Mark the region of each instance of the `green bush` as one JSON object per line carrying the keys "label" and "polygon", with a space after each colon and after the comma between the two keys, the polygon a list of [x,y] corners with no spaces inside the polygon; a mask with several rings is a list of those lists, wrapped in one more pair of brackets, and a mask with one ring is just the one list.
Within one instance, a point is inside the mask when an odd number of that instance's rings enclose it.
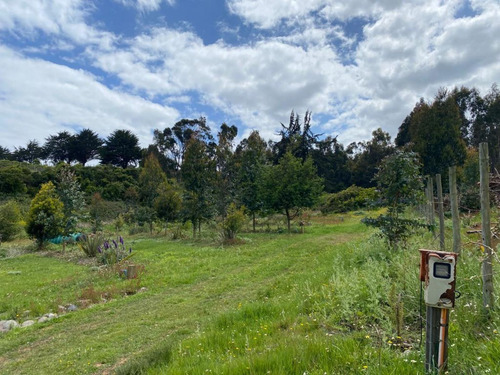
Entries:
{"label": "green bush", "polygon": [[32,201],[28,215],[26,225],[26,231],[28,235],[36,240],[38,248],[42,248],[45,242],[51,238],[55,237],[62,234],[64,229],[64,216],[63,205],[56,192],[54,184],[51,182],[42,185],[40,190]]}
{"label": "green bush", "polygon": [[378,199],[378,194],[375,188],[364,188],[353,185],[348,188],[337,193],[329,194],[323,197],[323,201],[320,206],[321,213],[337,213],[351,211],[369,207],[374,201]]}
{"label": "green bush", "polygon": [[21,215],[19,207],[15,201],[8,201],[7,203],[0,205],[0,241],[8,241],[12,239],[20,232],[21,228],[20,221],[21,223]]}
{"label": "green bush", "polygon": [[100,247],[104,242],[104,237],[102,233],[97,233],[93,234],[83,235],[78,239],[78,245],[83,252],[89,257],[96,257],[98,253]]}
{"label": "green bush", "polygon": [[244,213],[244,208],[240,208],[238,209],[234,203],[230,203],[232,204],[229,206],[227,215],[222,225],[223,229],[224,237],[226,239],[231,240],[235,238],[238,231],[240,231],[246,221],[246,217]]}

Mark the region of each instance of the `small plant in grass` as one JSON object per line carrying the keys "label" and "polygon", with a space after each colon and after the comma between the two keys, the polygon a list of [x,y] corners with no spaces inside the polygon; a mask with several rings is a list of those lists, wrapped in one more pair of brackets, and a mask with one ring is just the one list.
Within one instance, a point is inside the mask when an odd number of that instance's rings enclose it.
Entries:
{"label": "small plant in grass", "polygon": [[239,208],[238,209],[234,203],[231,203],[228,209],[227,215],[222,225],[223,229],[224,239],[231,240],[235,239],[236,235],[242,228],[246,220],[246,217],[244,211],[244,207]]}
{"label": "small plant in grass", "polygon": [[93,234],[89,234],[81,236],[78,241],[78,245],[83,252],[89,257],[97,257],[100,248],[104,242],[104,235],[101,233],[95,233]]}
{"label": "small plant in grass", "polygon": [[132,248],[127,249],[125,245],[123,237],[119,236],[117,240],[105,240],[102,245],[98,247],[98,258],[99,262],[105,265],[114,265],[118,263],[129,259],[132,255]]}

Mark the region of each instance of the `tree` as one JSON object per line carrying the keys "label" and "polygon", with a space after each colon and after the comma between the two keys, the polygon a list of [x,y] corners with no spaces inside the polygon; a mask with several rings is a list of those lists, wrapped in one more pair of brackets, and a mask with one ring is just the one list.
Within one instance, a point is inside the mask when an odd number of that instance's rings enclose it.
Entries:
{"label": "tree", "polygon": [[71,151],[75,160],[82,164],[84,167],[87,162],[96,158],[99,154],[99,150],[103,143],[103,142],[96,133],[89,129],[83,129],[74,137],[71,146]]}
{"label": "tree", "polygon": [[136,135],[128,130],[116,130],[106,139],[103,146],[100,150],[101,164],[110,164],[121,167],[125,169],[131,164],[135,165],[141,156],[141,150],[139,146],[139,141]]}
{"label": "tree", "polygon": [[9,149],[4,147],[0,146],[0,160],[7,159],[7,160],[11,158],[12,155],[11,154]]}
{"label": "tree", "polygon": [[139,191],[141,202],[146,206],[152,206],[155,200],[159,193],[158,190],[161,185],[167,182],[167,178],[154,154],[150,154],[145,158],[144,166],[141,170],[138,181],[140,190]]}
{"label": "tree", "polygon": [[64,206],[64,213],[65,223],[64,232],[66,235],[75,231],[77,223],[85,206],[85,198],[80,186],[74,173],[67,164],[59,168],[57,190],[59,196]]}
{"label": "tree", "polygon": [[234,139],[237,135],[238,130],[235,125],[229,126],[223,123],[218,134],[218,143],[215,148],[216,176],[216,198],[217,211],[222,218],[226,218],[227,209],[230,203],[234,202],[236,198],[236,183],[237,169],[235,157],[233,150],[233,143]]}
{"label": "tree", "polygon": [[193,225],[193,237],[196,233],[196,229],[201,230],[201,222],[213,216],[214,212],[214,197],[215,161],[207,154],[207,145],[200,139],[193,137],[187,144],[181,171],[182,182],[185,189],[185,193],[183,199],[183,214],[184,218],[191,221]]}
{"label": "tree", "polygon": [[65,162],[69,164],[74,160],[72,152],[72,147],[74,140],[74,136],[66,131],[62,131],[56,135],[50,136],[46,138],[46,142],[44,146],[44,151],[45,157],[52,161],[54,165],[60,162]]}
{"label": "tree", "polygon": [[304,162],[317,142],[318,135],[313,134],[311,130],[311,112],[306,111],[304,118],[303,124],[300,123],[300,116],[295,114],[292,109],[290,116],[289,123],[287,126],[281,123],[282,129],[278,134],[281,136],[281,140],[272,145],[274,159],[275,165],[286,152],[291,152],[293,156],[300,158]]}
{"label": "tree", "polygon": [[40,147],[38,141],[34,140],[30,140],[25,148],[21,147],[15,149],[15,150],[12,154],[12,158],[17,161],[30,163],[39,162],[40,159],[44,159],[44,148]]}
{"label": "tree", "polygon": [[178,218],[182,203],[182,200],[179,187],[176,184],[175,180],[171,180],[161,184],[158,189],[158,194],[154,202],[154,207],[157,217],[165,222],[165,229],[166,231],[168,222],[175,220]]}
{"label": "tree", "polygon": [[256,229],[256,214],[263,209],[263,203],[261,198],[258,193],[261,175],[263,168],[266,164],[267,160],[266,155],[266,150],[267,146],[265,140],[261,138],[258,131],[252,131],[248,138],[244,139],[236,149],[237,162],[239,166],[238,171],[238,194],[239,200],[246,208],[252,217],[253,231]]}
{"label": "tree", "polygon": [[338,142],[336,138],[326,137],[325,139],[317,142],[317,147],[311,151],[311,155],[318,172],[318,176],[324,179],[325,191],[331,193],[343,190],[350,186],[351,176],[351,172],[349,169],[349,158],[347,153],[344,149],[343,145]]}
{"label": "tree", "polygon": [[35,239],[39,249],[43,247],[46,241],[63,233],[64,225],[64,206],[58,196],[54,185],[51,181],[42,185],[40,190],[34,198],[31,203],[26,222],[26,232],[30,237]]}
{"label": "tree", "polygon": [[439,173],[443,175],[447,175],[447,168],[454,165],[462,166],[466,156],[466,145],[462,138],[461,127],[463,122],[461,116],[460,111],[455,98],[445,90],[440,90],[436,96],[433,103],[430,105],[421,100],[416,106],[410,115],[410,119],[406,119],[400,128],[400,131],[397,138],[399,145],[408,144],[410,150],[418,153],[422,161],[424,174],[433,175]]}
{"label": "tree", "polygon": [[10,200],[0,205],[0,241],[8,241],[14,238],[20,231],[22,227],[20,223],[22,219],[21,213],[18,204],[14,200]]}
{"label": "tree", "polygon": [[322,191],[323,185],[322,179],[318,177],[311,158],[306,159],[303,163],[300,159],[295,157],[288,151],[276,166],[269,166],[264,169],[260,191],[260,193],[267,208],[280,212],[286,216],[288,231],[291,232],[291,220],[297,216],[303,208],[312,207],[317,201]]}
{"label": "tree", "polygon": [[27,184],[30,178],[30,172],[28,168],[24,165],[20,163],[16,162],[5,162],[5,165],[0,166],[0,193],[10,195],[23,194],[27,192]]}
{"label": "tree", "polygon": [[398,150],[392,155],[388,156],[383,160],[375,177],[383,205],[387,207],[387,213],[379,216],[378,218],[366,218],[362,221],[368,225],[380,228],[382,236],[386,238],[392,248],[395,248],[411,234],[412,229],[419,228],[427,226],[416,220],[402,218],[405,208],[411,205],[416,205],[423,202],[423,184],[420,174],[421,165],[416,154],[412,152],[406,152]]}
{"label": "tree", "polygon": [[391,142],[391,136],[380,128],[378,128],[372,132],[372,139],[367,142],[360,142],[357,144],[351,144],[347,151],[353,155],[350,161],[350,168],[352,175],[352,181],[356,186],[365,187],[371,187],[375,184],[373,180],[380,162],[387,156],[394,152],[394,147]]}
{"label": "tree", "polygon": [[172,160],[174,167],[173,173],[177,174],[183,164],[184,156],[188,143],[193,137],[203,141],[204,143],[208,144],[213,141],[213,137],[204,117],[200,117],[199,119],[183,119],[179,121],[171,128],[166,128],[162,131],[155,129],[154,132],[154,145],[156,145],[159,151],[165,155],[168,159]]}
{"label": "tree", "polygon": [[139,177],[139,193],[144,209],[150,210],[150,212],[147,216],[151,234],[153,229],[153,222],[155,218],[155,212],[153,205],[159,194],[159,189],[161,185],[167,183],[167,178],[154,154],[150,154],[145,159],[144,166],[141,170]]}

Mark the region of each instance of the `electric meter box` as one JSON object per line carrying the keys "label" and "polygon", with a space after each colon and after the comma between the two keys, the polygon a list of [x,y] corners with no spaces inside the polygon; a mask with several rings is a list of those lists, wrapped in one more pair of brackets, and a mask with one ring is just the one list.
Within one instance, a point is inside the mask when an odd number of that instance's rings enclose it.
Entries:
{"label": "electric meter box", "polygon": [[426,305],[434,307],[449,309],[454,307],[455,303],[455,277],[456,271],[457,253],[420,249],[421,256],[420,265],[420,279],[424,283],[424,298]]}

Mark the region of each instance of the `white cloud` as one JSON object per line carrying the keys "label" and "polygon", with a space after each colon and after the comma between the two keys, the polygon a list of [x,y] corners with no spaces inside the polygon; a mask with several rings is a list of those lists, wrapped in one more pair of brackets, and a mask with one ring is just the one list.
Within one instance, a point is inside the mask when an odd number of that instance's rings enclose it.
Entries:
{"label": "white cloud", "polygon": [[116,38],[110,33],[93,28],[85,23],[85,19],[92,10],[92,2],[80,0],[52,0],[48,1],[40,0],[5,0],[0,2],[0,30],[8,31],[18,37],[33,38],[40,32],[53,36],[67,38],[73,42],[79,44],[94,44],[98,45],[103,49],[111,48],[110,47]]}
{"label": "white cloud", "polygon": [[0,96],[1,130],[8,130],[2,138],[2,146],[11,148],[26,145],[19,143],[19,139],[36,139],[42,142],[47,137],[63,130],[90,128],[105,137],[117,129],[128,129],[138,136],[143,147],[152,142],[152,129],[162,128],[175,122],[180,116],[175,109],[146,101],[142,98],[111,90],[97,81],[96,77],[84,72],[71,69],[67,67],[40,60],[26,58],[4,47],[0,47],[0,63],[2,70],[0,77]]}
{"label": "white cloud", "polygon": [[248,23],[254,24],[258,27],[265,29],[274,28],[280,21],[285,20],[289,23],[300,23],[313,12],[318,12],[323,17],[332,21],[332,19],[345,21],[356,17],[365,18],[370,18],[378,16],[387,11],[398,8],[405,2],[401,0],[381,0],[377,1],[369,0],[344,1],[324,0],[311,0],[307,1],[291,0],[227,0],[229,8],[233,13],[241,17]]}
{"label": "white cloud", "polygon": [[126,6],[136,7],[139,11],[147,12],[154,11],[158,10],[160,7],[162,2],[165,2],[172,6],[175,4],[175,0],[114,0],[117,2],[121,3]]}

